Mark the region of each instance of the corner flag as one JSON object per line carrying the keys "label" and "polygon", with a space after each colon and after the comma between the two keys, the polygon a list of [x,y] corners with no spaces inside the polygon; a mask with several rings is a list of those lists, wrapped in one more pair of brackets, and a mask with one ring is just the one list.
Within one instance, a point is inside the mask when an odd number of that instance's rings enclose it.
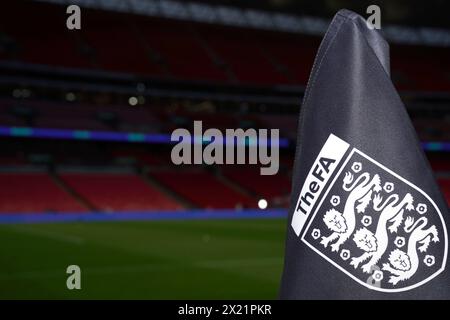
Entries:
{"label": "corner flag", "polygon": [[450,299],[450,271],[447,265],[448,243],[448,207],[439,189],[404,106],[390,79],[389,46],[377,30],[370,30],[361,16],[347,10],[341,10],[335,16],[319,48],[311,73],[300,114],[291,203],[288,220],[285,261],[280,294],[281,299]]}

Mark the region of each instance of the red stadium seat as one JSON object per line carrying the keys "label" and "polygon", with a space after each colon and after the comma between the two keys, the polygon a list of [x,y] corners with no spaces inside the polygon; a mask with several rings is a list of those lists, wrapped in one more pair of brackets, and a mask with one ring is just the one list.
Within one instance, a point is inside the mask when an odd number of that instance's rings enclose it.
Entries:
{"label": "red stadium seat", "polygon": [[165,185],[170,188],[181,196],[187,199],[199,207],[216,209],[225,208],[248,207],[256,207],[256,201],[250,197],[239,192],[224,184],[211,174],[201,170],[189,171],[179,170],[161,171],[150,174]]}
{"label": "red stadium seat", "polygon": [[75,211],[74,212],[86,211],[86,208],[84,207],[54,182],[48,174],[44,173],[11,173],[0,173],[0,212],[10,212],[15,213],[28,212],[35,213],[52,211],[57,212]]}
{"label": "red stadium seat", "polygon": [[263,197],[269,200],[277,197],[288,196],[290,192],[290,181],[282,172],[275,175],[260,175],[259,168],[255,168],[247,166],[245,167],[230,166],[224,168],[223,172],[226,177],[239,185],[255,194]]}
{"label": "red stadium seat", "polygon": [[257,42],[255,42],[252,35],[243,30],[236,31],[232,29],[217,27],[201,28],[202,36],[214,52],[220,57],[230,66],[232,71],[241,83],[252,84],[264,84],[262,85],[290,83],[291,81],[279,71],[275,69],[273,64],[265,54]]}
{"label": "red stadium seat", "polygon": [[294,35],[289,35],[280,33],[268,34],[261,37],[260,43],[270,55],[285,67],[293,78],[294,84],[306,85],[314,58],[320,43],[318,38]]}
{"label": "red stadium seat", "polygon": [[96,62],[99,67],[110,71],[125,72],[158,76],[164,75],[164,71],[159,64],[151,60],[149,51],[137,32],[130,22],[129,16],[123,14],[97,11],[93,10],[87,12],[84,22],[85,26],[82,30],[83,38],[89,46],[93,48]]}
{"label": "red stadium seat", "polygon": [[142,37],[151,49],[158,53],[163,57],[172,76],[176,78],[196,80],[211,80],[224,82],[228,80],[224,72],[216,65],[208,54],[206,49],[195,35],[191,24],[172,21],[160,20],[148,20],[142,19],[137,23],[142,34]]}
{"label": "red stadium seat", "polygon": [[64,182],[94,206],[100,210],[105,211],[126,211],[153,210],[151,209],[166,210],[179,209],[181,206],[161,192],[147,184],[139,177],[133,174],[117,173],[61,173],[60,175]]}

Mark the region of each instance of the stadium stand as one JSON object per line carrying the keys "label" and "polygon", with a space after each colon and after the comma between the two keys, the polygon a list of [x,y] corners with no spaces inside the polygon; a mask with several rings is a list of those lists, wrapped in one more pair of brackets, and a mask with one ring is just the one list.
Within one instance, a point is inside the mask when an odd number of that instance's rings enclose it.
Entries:
{"label": "stadium stand", "polygon": [[[65,24],[65,18],[61,13],[62,8],[60,7],[42,3],[34,3],[22,1],[15,1],[8,4],[8,10],[1,10],[0,15],[0,33],[9,39],[8,44],[3,50],[5,59],[12,60],[25,61],[29,63],[66,67],[79,68],[85,68],[90,67],[89,60],[82,54],[82,47],[75,35],[66,28],[59,27]],[[30,33],[29,26],[39,26]],[[56,43],[58,47],[58,54],[54,55]]]}
{"label": "stadium stand", "polygon": [[[260,114],[246,113],[239,115],[229,112],[194,112],[181,109],[174,112],[164,111],[164,106],[138,107],[131,108],[125,105],[101,105],[60,102],[52,102],[29,99],[0,99],[0,125],[9,126],[28,126],[46,128],[81,129],[90,130],[156,133],[167,133],[181,127],[191,129],[194,120],[201,120],[204,129],[211,128],[217,128],[222,130],[228,128],[275,128],[280,129],[281,137],[288,138],[292,140],[296,140],[298,115],[294,114],[258,113]],[[446,119],[438,118],[419,118],[412,121],[422,141],[445,141],[450,139],[450,125]]]}
{"label": "stadium stand", "polygon": [[163,68],[156,62],[152,60],[148,49],[131,23],[128,16],[116,13],[112,13],[99,11],[93,11],[87,13],[85,22],[86,26],[83,30],[82,34],[86,45],[92,48],[92,54],[95,66],[101,69],[118,72],[126,72],[130,73],[155,75],[156,76],[164,74]]}
{"label": "stadium stand", "polygon": [[213,54],[205,44],[198,36],[192,25],[188,23],[169,21],[160,19],[152,21],[144,19],[140,19],[137,23],[142,39],[145,39],[148,46],[166,67],[172,76],[180,79],[221,81],[223,82],[228,80],[225,72],[221,68],[220,61],[213,61]]}
{"label": "stadium stand", "polygon": [[[441,62],[446,60],[450,53],[449,48],[440,48],[397,45],[392,47],[391,52],[391,64],[393,67],[393,72],[394,81],[399,89],[404,90],[427,91],[447,92],[450,91],[450,80],[449,82],[450,66],[446,63]],[[423,63],[426,58],[427,64]]]}
{"label": "stadium stand", "polygon": [[236,190],[220,181],[213,175],[203,170],[197,170],[163,170],[155,172],[149,174],[161,183],[192,203],[197,207],[210,209],[231,208],[252,208],[256,207],[256,201],[249,196]]}
{"label": "stadium stand", "polygon": [[[0,12],[0,34],[2,39],[8,39],[0,42],[0,60],[8,61],[15,60],[37,64],[130,73],[162,78],[267,85],[291,84],[300,85],[306,84],[315,53],[319,44],[320,38],[278,32],[250,30],[250,29],[208,25],[198,23],[143,17],[120,13],[87,9],[83,22],[86,27],[82,29],[81,34],[71,33],[66,29],[57,27],[64,24],[64,15],[59,14],[64,8],[44,3],[18,1],[9,5],[11,10]],[[449,75],[450,67],[448,63],[442,63],[449,54],[449,49],[400,45],[393,45],[391,49],[393,78],[399,88],[403,90],[436,91],[450,91]],[[39,24],[40,27],[30,33],[26,26]],[[420,63],[424,58],[428,61],[427,65]],[[57,43],[58,55],[53,55]],[[48,17],[42,21],[41,16]]]}
{"label": "stadium stand", "polygon": [[263,49],[281,69],[290,78],[292,83],[301,84],[306,84],[309,76],[316,52],[320,44],[319,39],[313,37],[301,36],[295,36],[287,34],[273,33],[268,33],[259,36],[259,44]]}
{"label": "stadium stand", "polygon": [[[261,176],[255,168],[238,166],[210,168],[173,167],[170,161],[170,146],[135,144],[136,148],[120,143],[66,141],[62,146],[53,140],[38,139],[26,144],[16,136],[7,138],[8,147],[0,149],[0,212],[58,212],[95,210],[109,212],[119,211],[176,210],[186,207],[213,208],[255,208],[260,198],[268,199],[270,207],[286,207],[290,188],[289,171],[293,163],[292,147],[296,141],[299,103],[320,41],[320,37],[141,16],[86,8],[83,14],[83,28],[78,32],[69,32],[65,27],[65,7],[41,2],[15,1],[9,4],[9,10],[0,10],[0,69],[10,72],[0,76],[5,85],[0,87],[0,125],[6,133],[12,127],[52,128],[130,133],[170,133],[177,128],[192,129],[193,120],[203,120],[203,128],[257,128],[280,129],[281,138],[288,138],[291,147],[281,159],[282,170],[276,176]],[[436,102],[448,108],[450,82],[449,49],[395,44],[391,48],[392,76],[397,87],[408,94],[407,105],[412,100],[421,106],[419,111],[410,109],[414,124],[421,141],[437,142],[450,140],[449,111],[435,111]],[[447,155],[438,154],[430,159],[445,195],[450,204],[449,160]],[[41,172],[17,172],[17,168],[36,162],[46,165]],[[81,169],[75,172],[54,169],[67,164],[79,165]],[[91,169],[111,166],[132,168],[126,172]],[[27,75],[34,86],[23,97],[14,92],[27,87]],[[67,97],[73,84],[78,95],[71,102]],[[138,105],[128,105],[129,97],[139,98]],[[25,76],[10,84],[21,71]],[[40,25],[34,30],[28,30],[30,25]],[[54,86],[59,80],[64,85]],[[294,96],[294,102],[285,102]]]}
{"label": "stadium stand", "polygon": [[0,189],[0,213],[17,213],[64,212],[70,211],[81,212],[86,211],[86,208],[78,202],[72,197],[62,188],[45,172],[0,172],[0,180],[2,185]]}
{"label": "stadium stand", "polygon": [[[265,55],[263,51],[254,40],[250,32],[235,31],[218,27],[209,27],[203,28],[200,32],[208,45],[219,56],[226,62],[239,82],[246,84],[261,84],[265,85],[277,83],[283,84],[291,82],[279,71],[274,66]],[[262,69],[266,71],[263,73],[259,72]]]}
{"label": "stadium stand", "polygon": [[151,185],[145,182],[139,177],[133,174],[123,173],[103,173],[61,172],[60,177],[69,187],[91,204],[97,210],[109,212],[118,211],[133,211],[159,209],[159,210],[180,209],[181,206]]}
{"label": "stadium stand", "polygon": [[246,166],[242,168],[234,166],[224,166],[223,171],[224,176],[246,189],[257,195],[270,199],[283,195],[288,195],[290,191],[290,180],[282,173],[272,176],[264,176],[260,174],[259,167],[255,167]]}
{"label": "stadium stand", "polygon": [[223,166],[222,173],[224,176],[235,184],[246,190],[256,198],[259,199],[264,199],[268,201],[272,207],[287,207],[291,186],[291,182],[286,173],[282,171],[275,175],[268,176],[264,176],[260,174],[259,168],[250,166],[239,167],[237,166]]}

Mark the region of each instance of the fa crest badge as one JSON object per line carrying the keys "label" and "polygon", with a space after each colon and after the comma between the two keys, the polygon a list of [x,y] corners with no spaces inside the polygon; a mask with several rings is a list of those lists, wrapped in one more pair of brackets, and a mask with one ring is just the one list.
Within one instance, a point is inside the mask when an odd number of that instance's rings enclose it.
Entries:
{"label": "fa crest badge", "polygon": [[301,190],[291,224],[295,232],[306,245],[351,278],[367,288],[384,292],[398,292],[413,289],[431,280],[445,269],[448,243],[446,227],[442,214],[431,198],[418,187],[339,138],[331,134],[319,154],[309,173]]}

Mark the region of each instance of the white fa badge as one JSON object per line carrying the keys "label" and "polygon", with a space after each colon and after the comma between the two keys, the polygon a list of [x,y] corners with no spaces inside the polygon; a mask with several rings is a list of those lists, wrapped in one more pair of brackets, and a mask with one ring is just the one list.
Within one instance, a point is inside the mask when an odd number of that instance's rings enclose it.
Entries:
{"label": "white fa badge", "polygon": [[421,189],[336,136],[331,134],[321,150],[302,187],[291,224],[297,236],[313,250],[351,278],[367,288],[384,292],[398,292],[413,289],[431,280],[445,269],[448,243],[446,226],[440,211],[432,199]]}

